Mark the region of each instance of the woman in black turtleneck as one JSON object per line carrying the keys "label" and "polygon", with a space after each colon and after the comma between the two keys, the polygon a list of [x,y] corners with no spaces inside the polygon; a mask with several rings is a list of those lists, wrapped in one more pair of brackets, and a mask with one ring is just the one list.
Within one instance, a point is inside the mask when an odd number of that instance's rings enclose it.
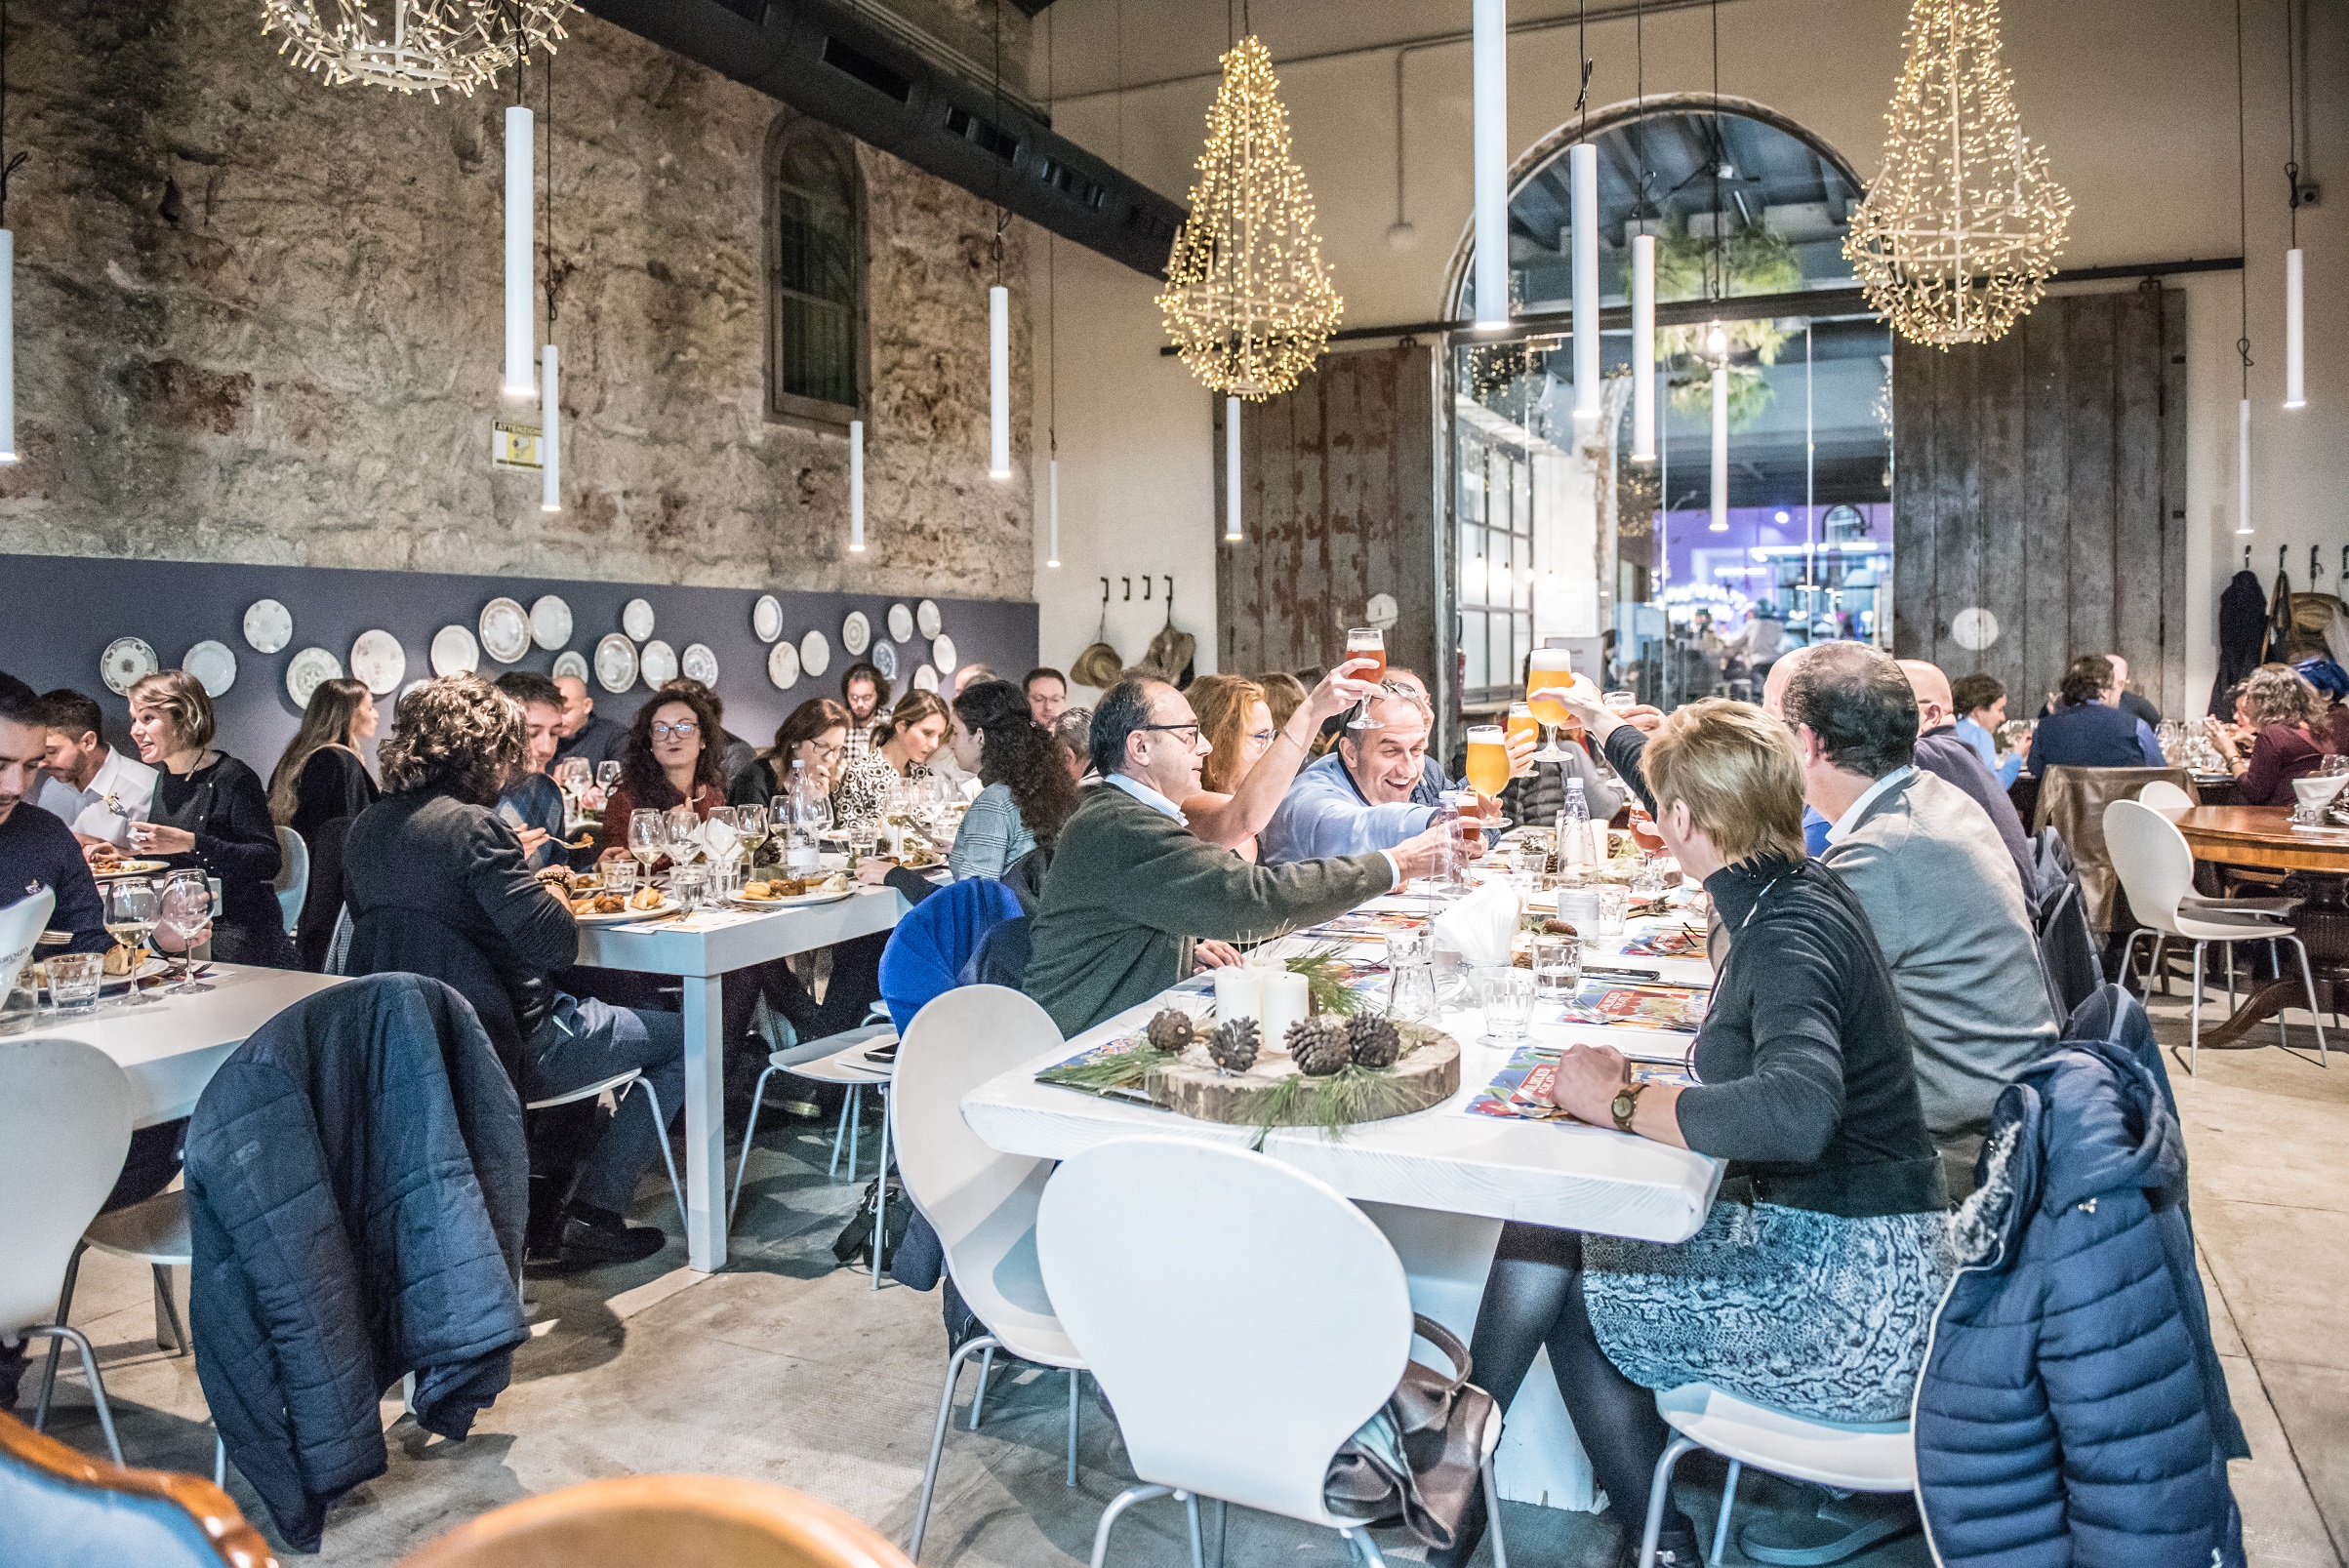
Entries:
{"label": "woman in black turtleneck", "polygon": [[[1847,1423],[1904,1419],[1947,1269],[1939,1248],[1947,1201],[1940,1164],[1925,1129],[1892,981],[1858,904],[1835,874],[1803,855],[1800,774],[1786,725],[1750,705],[1709,699],[1666,718],[1637,760],[1668,848],[1705,887],[1731,941],[1692,1058],[1699,1085],[1638,1084],[1614,1049],[1574,1045],[1563,1052],[1553,1099],[1580,1120],[1723,1158],[1728,1168],[1706,1225],[1684,1243],[1664,1245],[1512,1223],[1504,1228],[1471,1346],[1478,1380],[1506,1409],[1543,1346],[1600,1481],[1636,1548],[1653,1471],[1669,1437],[1650,1391],[1701,1381],[1766,1405]],[[1682,1568],[1701,1562],[1690,1521],[1668,1509],[1657,1561]],[[1471,1529],[1448,1560],[1465,1562],[1479,1531]]]}

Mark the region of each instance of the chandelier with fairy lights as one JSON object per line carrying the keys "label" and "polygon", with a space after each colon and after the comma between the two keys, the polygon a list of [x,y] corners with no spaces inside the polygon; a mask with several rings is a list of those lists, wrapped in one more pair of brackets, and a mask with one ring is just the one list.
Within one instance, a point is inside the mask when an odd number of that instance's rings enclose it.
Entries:
{"label": "chandelier with fairy lights", "polygon": [[1157,299],[1166,329],[1183,361],[1203,383],[1228,395],[1255,401],[1286,391],[1317,360],[1344,308],[1320,256],[1314,203],[1303,173],[1291,154],[1289,128],[1268,53],[1257,37],[1241,38],[1222,59],[1222,83],[1207,116],[1208,136],[1189,197],[1190,211],[1169,258],[1167,286]]}
{"label": "chandelier with fairy lights", "polygon": [[263,33],[281,35],[279,53],[335,86],[355,81],[410,94],[449,91],[467,97],[535,49],[551,52],[566,34],[563,20],[576,9],[575,0],[263,0]]}
{"label": "chandelier with fairy lights", "polygon": [[1939,347],[1999,340],[2040,298],[2054,270],[2071,211],[2070,197],[2047,174],[2045,151],[2024,138],[2001,52],[1997,0],[1914,0],[1905,40],[1906,60],[1886,113],[1887,137],[1883,171],[1852,217],[1843,249],[1870,302],[1906,338]]}

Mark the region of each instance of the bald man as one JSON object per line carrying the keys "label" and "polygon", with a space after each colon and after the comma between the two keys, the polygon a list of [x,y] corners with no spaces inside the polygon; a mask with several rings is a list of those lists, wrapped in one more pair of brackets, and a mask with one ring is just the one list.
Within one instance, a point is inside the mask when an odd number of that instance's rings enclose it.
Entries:
{"label": "bald man", "polygon": [[1957,733],[1954,698],[1948,677],[1936,664],[1917,659],[1896,661],[1908,680],[1920,706],[1921,720],[1914,757],[1914,765],[1946,781],[1974,800],[1987,814],[2018,869],[2027,904],[2036,908],[2034,868],[2029,840],[2011,800],[1971,745]]}
{"label": "bald man", "polygon": [[620,760],[628,733],[627,727],[594,713],[594,701],[585,680],[565,673],[554,677],[554,684],[562,696],[564,706],[558,733],[557,759],[579,756],[592,764]]}

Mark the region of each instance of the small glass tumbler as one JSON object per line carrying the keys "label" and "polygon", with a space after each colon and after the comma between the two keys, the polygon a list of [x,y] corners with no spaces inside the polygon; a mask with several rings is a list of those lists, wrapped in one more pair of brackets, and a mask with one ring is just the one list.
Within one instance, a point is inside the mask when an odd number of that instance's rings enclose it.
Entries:
{"label": "small glass tumbler", "polygon": [[1619,883],[1602,883],[1596,886],[1597,902],[1595,934],[1601,939],[1621,937],[1625,932],[1632,890],[1627,885]]}
{"label": "small glass tumbler", "polygon": [[60,1012],[81,1012],[93,1009],[99,999],[103,974],[103,955],[95,953],[65,953],[46,960],[52,1008]]}
{"label": "small glass tumbler", "polygon": [[1391,1017],[1407,1022],[1434,1022],[1439,1010],[1437,989],[1432,939],[1424,934],[1397,934],[1388,939],[1387,953],[1390,970],[1390,991],[1387,1011]]}
{"label": "small glass tumbler", "polygon": [[1532,971],[1512,966],[1495,966],[1478,969],[1475,979],[1485,1019],[1486,1040],[1511,1046],[1526,1037],[1533,1008],[1536,982]]}
{"label": "small glass tumbler", "polygon": [[705,901],[709,885],[709,872],[707,866],[696,864],[678,864],[671,869],[668,891],[669,898],[683,909],[690,911]]}
{"label": "small glass tumbler", "polygon": [[1574,938],[1537,932],[1530,940],[1532,971],[1537,995],[1545,1003],[1561,1004],[1570,999],[1579,986],[1582,970],[1580,945]]}
{"label": "small glass tumbler", "polygon": [[1664,896],[1668,890],[1665,867],[1666,858],[1657,854],[1650,853],[1643,855],[1632,877],[1630,888],[1634,896],[1644,901]]}
{"label": "small glass tumbler", "polygon": [[634,892],[638,878],[638,866],[634,862],[614,859],[603,862],[600,867],[600,875],[606,891],[625,898]]}

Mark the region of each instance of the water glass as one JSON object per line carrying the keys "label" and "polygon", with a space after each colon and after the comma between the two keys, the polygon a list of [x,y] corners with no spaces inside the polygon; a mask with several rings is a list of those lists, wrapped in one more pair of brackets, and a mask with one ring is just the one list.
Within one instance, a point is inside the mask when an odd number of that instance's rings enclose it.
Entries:
{"label": "water glass", "polygon": [[1557,894],[1559,919],[1572,925],[1585,940],[1597,938],[1600,919],[1599,896],[1596,886],[1587,883],[1576,885],[1559,885]]}
{"label": "water glass", "polygon": [[1487,1040],[1511,1046],[1526,1036],[1532,1013],[1536,983],[1532,971],[1509,966],[1496,966],[1478,969],[1476,979],[1479,999],[1484,1014]]}
{"label": "water glass", "polygon": [[1619,715],[1638,705],[1638,697],[1635,692],[1627,690],[1606,691],[1602,697],[1602,704],[1608,710]]}
{"label": "water glass", "polygon": [[1630,887],[1620,883],[1600,883],[1596,886],[1597,905],[1595,934],[1601,939],[1620,938],[1625,932],[1631,895]]}
{"label": "water glass", "polygon": [[634,862],[615,859],[602,863],[600,872],[605,890],[625,898],[635,891],[638,877],[638,867]]}
{"label": "water glass", "polygon": [[1666,856],[1650,853],[1643,855],[1632,877],[1630,889],[1634,896],[1643,901],[1662,897],[1668,890],[1666,871]]}
{"label": "water glass", "polygon": [[93,1009],[99,997],[103,972],[103,955],[95,953],[65,953],[47,959],[46,964],[53,1009],[61,1012],[78,1012]]}
{"label": "water glass", "polygon": [[668,889],[668,897],[683,909],[689,911],[705,902],[709,888],[710,869],[705,865],[680,864],[672,867]]}
{"label": "water glass", "polygon": [[1438,1012],[1432,939],[1426,935],[1397,935],[1388,938],[1387,956],[1390,973],[1390,989],[1387,1011],[1390,1017],[1406,1022],[1434,1022]]}
{"label": "water glass", "polygon": [[1532,971],[1537,994],[1545,1003],[1561,1004],[1571,998],[1580,985],[1582,970],[1580,945],[1574,938],[1537,932],[1531,939]]}

